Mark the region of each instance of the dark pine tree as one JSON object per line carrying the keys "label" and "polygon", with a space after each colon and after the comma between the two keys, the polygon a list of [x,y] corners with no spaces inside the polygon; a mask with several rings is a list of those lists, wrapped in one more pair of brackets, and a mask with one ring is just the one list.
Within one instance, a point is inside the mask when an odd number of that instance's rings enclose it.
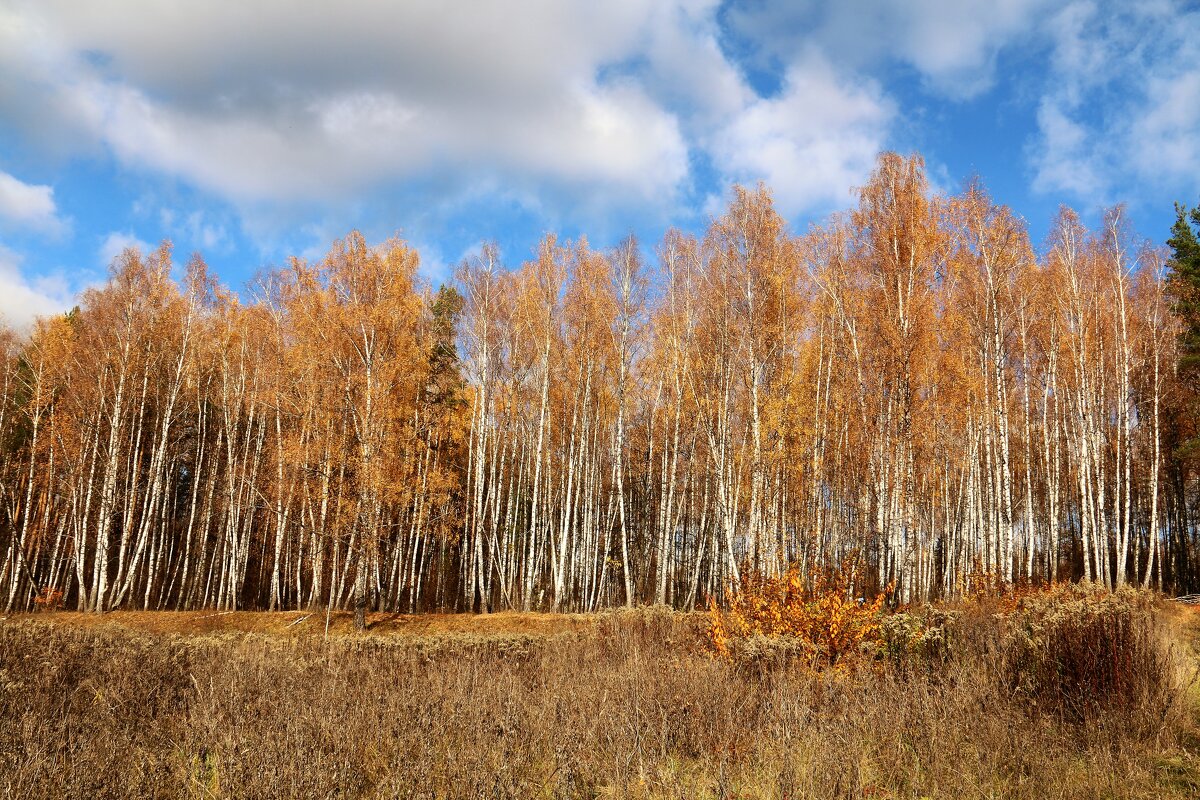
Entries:
{"label": "dark pine tree", "polygon": [[1174,253],[1168,263],[1168,284],[1174,299],[1173,309],[1185,325],[1181,338],[1180,370],[1193,385],[1200,381],[1200,237],[1197,232],[1200,228],[1200,206],[1190,209],[1176,203],[1177,220],[1172,227],[1172,236],[1166,241]]}

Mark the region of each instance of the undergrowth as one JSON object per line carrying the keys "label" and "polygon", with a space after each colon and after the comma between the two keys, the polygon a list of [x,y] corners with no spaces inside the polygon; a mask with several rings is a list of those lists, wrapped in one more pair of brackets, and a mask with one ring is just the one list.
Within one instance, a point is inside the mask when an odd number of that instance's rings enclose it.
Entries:
{"label": "undergrowth", "polygon": [[[1192,798],[1200,771],[1186,732],[1195,709],[1184,701],[1188,661],[1147,594],[1061,586],[948,606],[889,609],[879,601],[827,600],[827,585],[791,586],[777,617],[750,603],[743,618],[764,622],[743,636],[729,624],[724,656],[714,649],[709,615],[650,609],[603,614],[586,628],[551,636],[352,637],[152,634],[116,627],[70,627],[36,619],[0,624],[0,795],[8,797],[337,797],[986,798]],[[835,621],[845,633],[821,632],[818,620]]]}
{"label": "undergrowth", "polygon": [[845,666],[846,660],[880,639],[886,591],[869,601],[855,597],[853,589],[857,575],[857,559],[849,556],[837,569],[803,571],[795,564],[782,576],[772,577],[744,570],[738,582],[727,594],[727,608],[721,609],[713,598],[709,602],[709,637],[715,651],[725,659],[766,649],[794,652],[815,668]]}

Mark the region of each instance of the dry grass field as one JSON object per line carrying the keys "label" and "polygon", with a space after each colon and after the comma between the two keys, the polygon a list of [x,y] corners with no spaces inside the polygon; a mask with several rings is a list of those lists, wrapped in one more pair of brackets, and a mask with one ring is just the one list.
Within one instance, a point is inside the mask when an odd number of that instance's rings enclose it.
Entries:
{"label": "dry grass field", "polygon": [[324,613],[117,613],[101,616],[62,613],[10,617],[0,621],[0,795],[16,798],[105,797],[330,797],[980,798],[1184,798],[1200,796],[1200,698],[1195,683],[1200,615],[1132,592],[1114,596],[1068,588],[1013,605],[986,601],[891,616],[878,643],[833,668],[816,668],[793,641],[757,637],[731,643],[726,657],[714,657],[706,616],[649,609],[592,615],[372,616],[365,634],[352,633],[349,615],[333,615],[327,637]]}
{"label": "dry grass field", "polygon": [[[95,629],[117,628],[154,634],[200,635],[215,634],[255,634],[307,638],[314,635],[324,638],[326,630],[326,614],[323,609],[313,612],[230,612],[122,611],[103,614],[56,612],[11,616],[0,621],[7,623],[34,620],[60,626]],[[329,618],[329,635],[335,638],[350,636],[385,637],[424,637],[442,635],[476,634],[486,636],[513,634],[536,636],[591,631],[607,614],[560,614],[505,612],[486,614],[414,614],[368,613],[366,634],[359,634],[353,631],[353,615],[349,612],[333,612]]]}

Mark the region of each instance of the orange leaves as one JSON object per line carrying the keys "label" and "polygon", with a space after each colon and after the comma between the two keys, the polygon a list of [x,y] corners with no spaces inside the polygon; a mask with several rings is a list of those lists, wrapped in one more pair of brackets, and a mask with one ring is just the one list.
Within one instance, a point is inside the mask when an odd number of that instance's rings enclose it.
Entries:
{"label": "orange leaves", "polygon": [[781,577],[771,578],[745,570],[737,585],[730,589],[728,610],[722,611],[712,598],[709,603],[709,639],[715,651],[722,657],[731,657],[738,642],[752,637],[785,638],[796,640],[809,655],[814,668],[835,666],[857,653],[863,645],[877,641],[885,593],[870,600],[855,596],[854,583],[857,570],[857,556],[850,556],[836,569],[818,569],[805,575],[795,563]]}
{"label": "orange leaves", "polygon": [[1007,582],[1003,576],[984,570],[980,561],[976,558],[971,570],[960,580],[959,593],[968,603],[996,608],[1003,613],[1010,613],[1023,607],[1030,599],[1049,598],[1072,594],[1068,583],[1061,582],[1034,584],[1027,581],[1019,582]]}
{"label": "orange leaves", "polygon": [[60,609],[63,603],[63,592],[55,587],[47,586],[39,590],[34,598],[34,605],[36,610],[41,611],[54,611]]}

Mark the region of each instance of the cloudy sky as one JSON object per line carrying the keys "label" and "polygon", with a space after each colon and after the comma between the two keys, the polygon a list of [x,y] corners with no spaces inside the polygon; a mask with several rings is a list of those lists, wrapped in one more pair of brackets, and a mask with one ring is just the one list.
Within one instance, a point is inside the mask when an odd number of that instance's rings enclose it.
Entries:
{"label": "cloudy sky", "polygon": [[727,199],[730,183],[765,180],[796,231],[849,204],[881,149],[922,152],[936,186],[952,191],[973,173],[1026,219],[1037,242],[1059,204],[1070,204],[1092,221],[1103,206],[1125,201],[1141,235],[1161,243],[1173,218],[1173,201],[1200,202],[1200,8],[1195,1],[883,0],[713,2],[709,0],[509,0],[301,3],[279,0],[231,0],[82,3],[65,0],[0,0],[0,313],[16,324],[69,305],[80,288],[102,280],[120,249],[171,238],[182,261],[195,250],[234,288],[293,253],[314,257],[353,227],[375,240],[398,233],[420,248],[427,277],[436,282],[484,239],[498,240],[507,263],[519,264],[547,229],[607,246],[632,231],[651,243],[670,225],[699,230]]}

